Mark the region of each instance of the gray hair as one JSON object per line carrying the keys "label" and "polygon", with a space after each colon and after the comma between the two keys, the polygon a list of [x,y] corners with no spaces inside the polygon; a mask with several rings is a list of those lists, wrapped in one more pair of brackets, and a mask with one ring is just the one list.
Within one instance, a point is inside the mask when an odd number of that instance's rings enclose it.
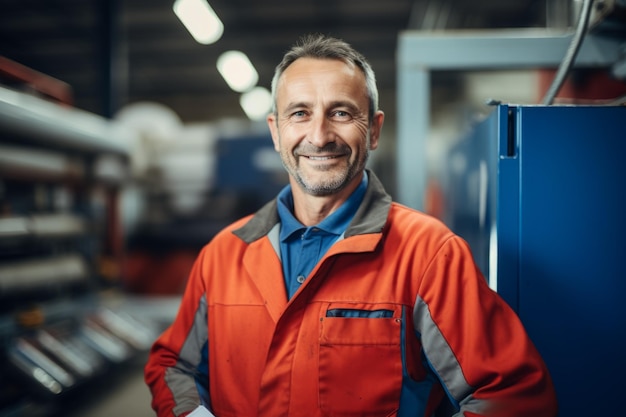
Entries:
{"label": "gray hair", "polygon": [[336,59],[356,65],[365,75],[366,85],[369,102],[369,120],[371,121],[375,112],[378,110],[378,93],[375,76],[374,72],[364,56],[343,40],[327,36],[310,34],[303,37],[284,55],[282,60],[277,66],[275,70],[271,85],[272,103],[272,112],[276,115],[276,91],[279,79],[287,68],[294,62],[301,58]]}

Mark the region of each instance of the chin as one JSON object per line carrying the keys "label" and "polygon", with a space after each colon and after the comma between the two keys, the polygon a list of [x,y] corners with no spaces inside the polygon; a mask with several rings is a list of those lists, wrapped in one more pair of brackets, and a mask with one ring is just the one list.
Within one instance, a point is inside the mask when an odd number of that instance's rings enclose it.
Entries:
{"label": "chin", "polygon": [[335,176],[332,178],[328,178],[328,173],[323,180],[316,181],[306,177],[300,184],[307,193],[317,196],[327,196],[335,194],[341,191],[347,187],[350,181],[346,175]]}

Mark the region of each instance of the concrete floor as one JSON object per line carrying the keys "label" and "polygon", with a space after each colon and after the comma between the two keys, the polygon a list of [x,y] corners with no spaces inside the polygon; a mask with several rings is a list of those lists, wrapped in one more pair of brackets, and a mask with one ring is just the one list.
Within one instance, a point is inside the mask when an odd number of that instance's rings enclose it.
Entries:
{"label": "concrete floor", "polygon": [[133,364],[131,368],[118,373],[105,381],[106,385],[100,384],[91,388],[91,392],[81,398],[76,398],[73,406],[67,417],[124,417],[128,416],[139,417],[156,417],[155,412],[150,408],[151,395],[143,379],[143,369],[137,364]]}

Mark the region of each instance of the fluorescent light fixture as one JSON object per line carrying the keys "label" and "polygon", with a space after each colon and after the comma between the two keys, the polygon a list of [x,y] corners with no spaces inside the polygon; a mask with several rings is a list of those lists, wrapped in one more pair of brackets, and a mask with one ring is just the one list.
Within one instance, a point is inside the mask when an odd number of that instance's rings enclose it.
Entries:
{"label": "fluorescent light fixture", "polygon": [[244,92],[249,90],[256,85],[258,78],[258,73],[246,55],[239,51],[226,51],[217,59],[217,68],[220,73],[231,89],[237,92]]}
{"label": "fluorescent light fixture", "polygon": [[240,96],[240,104],[249,119],[254,120],[261,120],[266,117],[271,110],[271,94],[268,89],[261,87],[256,87]]}
{"label": "fluorescent light fixture", "polygon": [[173,7],[175,13],[196,41],[202,44],[210,44],[219,40],[223,33],[224,29],[223,24],[206,0],[176,0]]}

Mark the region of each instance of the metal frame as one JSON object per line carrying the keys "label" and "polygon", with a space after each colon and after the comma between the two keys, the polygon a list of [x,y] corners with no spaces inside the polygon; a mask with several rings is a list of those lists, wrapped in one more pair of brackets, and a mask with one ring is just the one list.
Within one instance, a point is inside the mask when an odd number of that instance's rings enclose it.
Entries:
{"label": "metal frame", "polygon": [[[397,200],[401,203],[417,209],[423,209],[427,177],[426,145],[430,129],[430,88],[431,72],[441,70],[475,70],[551,68],[558,67],[570,43],[573,33],[558,33],[554,31],[531,29],[522,30],[437,32],[408,31],[399,33],[397,56],[398,83],[397,88],[397,117],[398,123],[397,150]],[[575,67],[610,67],[620,60],[620,42],[616,39],[588,34],[577,55]]]}

